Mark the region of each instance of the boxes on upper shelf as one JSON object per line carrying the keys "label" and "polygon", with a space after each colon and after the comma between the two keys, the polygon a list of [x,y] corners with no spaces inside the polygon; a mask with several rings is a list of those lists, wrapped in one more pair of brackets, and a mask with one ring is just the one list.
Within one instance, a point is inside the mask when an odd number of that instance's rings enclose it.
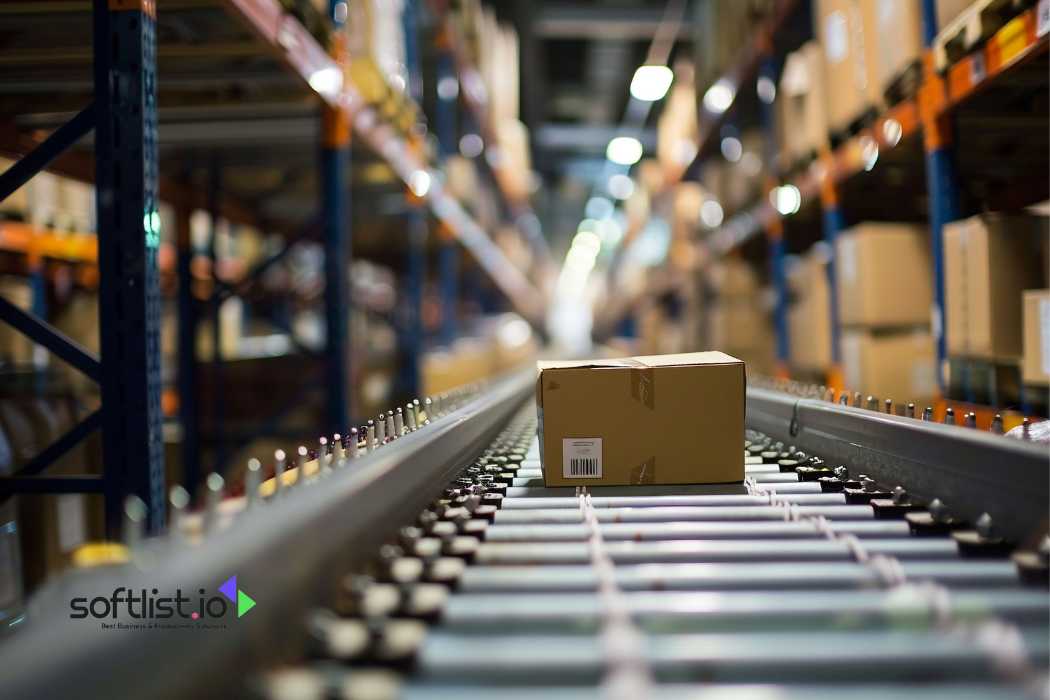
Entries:
{"label": "boxes on upper shelf", "polygon": [[869,109],[882,105],[881,89],[869,76],[869,66],[876,54],[873,43],[865,33],[864,8],[860,0],[817,0],[814,7],[814,33],[818,38],[823,51],[826,81],[826,97],[825,106],[829,129],[833,132],[844,132]]}
{"label": "boxes on upper shelf", "polygon": [[983,214],[947,224],[944,230],[945,295],[946,338],[949,355],[989,358],[1018,357],[1022,352],[1022,319],[1021,296],[1023,290],[1042,287],[1046,282],[1046,263],[1041,254],[1047,243],[1047,218],[1027,215]]}
{"label": "boxes on upper shelf", "polygon": [[[862,0],[865,42],[869,44],[867,68],[869,78],[883,95],[906,72],[911,71],[911,78],[916,81],[921,74],[919,64],[924,46],[923,41],[922,6],[920,2],[902,2],[898,0]],[[898,94],[898,98],[906,95]]]}
{"label": "boxes on upper shelf", "polygon": [[836,287],[838,295],[840,323],[845,326],[894,327],[929,325],[932,300],[932,267],[927,235],[923,226],[908,223],[864,222],[841,233],[836,240]]}
{"label": "boxes on upper shelf", "polygon": [[805,157],[819,152],[827,146],[828,128],[826,111],[824,63],[821,46],[812,40],[787,56],[781,78],[776,103],[779,107],[780,138],[782,165],[786,167]]}
{"label": "boxes on upper shelf", "polygon": [[1023,346],[1022,377],[1024,384],[1046,386],[1050,381],[1050,289],[1028,290],[1023,293]]}
{"label": "boxes on upper shelf", "polygon": [[898,403],[914,402],[918,405],[924,404],[937,393],[935,348],[932,335],[925,330],[880,332],[867,329],[843,330],[840,344],[844,379],[848,390],[875,396],[881,400],[889,398]]}
{"label": "boxes on upper shelf", "polygon": [[957,17],[972,4],[975,0],[936,0],[936,17],[938,30],[943,28]]}

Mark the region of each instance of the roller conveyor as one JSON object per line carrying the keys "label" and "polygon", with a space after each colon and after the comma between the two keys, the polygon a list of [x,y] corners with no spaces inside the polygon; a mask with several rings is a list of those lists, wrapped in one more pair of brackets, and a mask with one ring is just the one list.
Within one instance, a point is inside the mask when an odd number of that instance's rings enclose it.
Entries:
{"label": "roller conveyor", "polygon": [[[179,690],[151,687],[148,696],[175,697],[192,689],[222,687],[224,694],[271,698],[523,698],[884,698],[1031,698],[1045,695],[1050,651],[1050,606],[1042,554],[1031,553],[1043,566],[1021,566],[1010,555],[1037,541],[1017,535],[1022,519],[1031,535],[1045,536],[1039,517],[1018,516],[1003,530],[978,517],[998,508],[996,489],[985,489],[985,508],[928,517],[927,473],[889,482],[877,470],[893,469],[886,451],[870,461],[823,458],[785,423],[775,433],[767,423],[748,431],[743,452],[745,483],[715,486],[544,488],[538,469],[534,409],[520,404],[527,391],[505,386],[492,388],[487,405],[450,414],[317,480],[329,487],[297,486],[250,511],[234,514],[226,529],[172,556],[167,569],[192,561],[188,577],[204,580],[233,565],[261,605],[219,644],[210,636],[197,637],[204,649],[181,649]],[[71,672],[80,671],[91,696],[105,697],[106,678],[85,669],[102,658],[96,648],[67,649]],[[142,636],[110,642],[105,654],[139,644],[159,648],[168,642]],[[1004,444],[1002,457],[1039,464],[1039,455]],[[796,468],[813,464],[824,480],[803,478]],[[384,478],[400,488],[398,500],[378,489]],[[819,460],[845,466],[847,471],[824,470]],[[1032,474],[1029,488],[1038,488],[1046,476]],[[849,490],[861,492],[893,497],[863,499]]]}

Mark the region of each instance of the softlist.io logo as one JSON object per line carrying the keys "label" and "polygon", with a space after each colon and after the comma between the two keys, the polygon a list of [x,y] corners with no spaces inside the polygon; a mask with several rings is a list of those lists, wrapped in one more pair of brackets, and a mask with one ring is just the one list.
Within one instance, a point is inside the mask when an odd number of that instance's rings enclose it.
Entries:
{"label": "softlist.io logo", "polygon": [[225,581],[218,589],[231,603],[235,603],[237,607],[237,617],[239,618],[256,606],[256,602],[242,590],[237,587],[237,578],[235,574]]}
{"label": "softlist.io logo", "polygon": [[[185,594],[181,588],[176,588],[173,594],[162,594],[158,588],[142,589],[115,588],[109,596],[101,595],[93,597],[73,597],[70,602],[70,619],[124,620],[128,619],[147,622],[187,620],[196,622],[221,621],[228,613],[232,604],[239,619],[258,605],[254,599],[238,587],[236,574],[221,584],[218,589],[220,595],[207,596],[205,588],[198,589],[199,596],[195,598]],[[115,628],[127,628],[123,623]],[[163,630],[168,625],[156,625]],[[136,623],[135,627],[144,626]],[[111,628],[103,623],[104,628]]]}

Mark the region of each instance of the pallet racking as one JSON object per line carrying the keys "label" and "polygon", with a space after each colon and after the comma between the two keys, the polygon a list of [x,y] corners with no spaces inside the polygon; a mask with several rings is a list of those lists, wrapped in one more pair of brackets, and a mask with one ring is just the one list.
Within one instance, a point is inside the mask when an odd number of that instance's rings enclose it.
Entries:
{"label": "pallet racking", "polygon": [[[41,274],[43,259],[74,263],[99,285],[102,353],[96,358],[37,317],[0,299],[0,317],[101,384],[102,406],[13,476],[0,478],[0,493],[93,491],[104,494],[108,527],[116,528],[124,496],[135,494],[148,505],[150,531],[163,528],[165,508],[159,339],[162,271],[178,278],[178,399],[185,484],[192,490],[203,472],[198,379],[203,370],[194,349],[198,329],[207,319],[213,326],[213,377],[222,377],[218,308],[222,301],[243,291],[305,239],[324,242],[325,344],[323,352],[298,349],[321,360],[322,375],[302,380],[301,392],[323,391],[324,428],[332,433],[350,425],[349,279],[352,161],[368,165],[375,157],[395,174],[394,190],[408,197],[414,240],[425,239],[430,215],[449,239],[466,249],[523,316],[536,323],[543,316],[543,296],[443,186],[440,170],[428,161],[423,138],[402,126],[417,109],[418,94],[396,100],[399,110],[369,100],[350,80],[346,42],[341,30],[347,4],[333,0],[326,18],[310,17],[313,34],[276,0],[187,0],[163,5],[159,19],[153,0],[118,3],[96,0],[90,8],[58,2],[8,8],[2,20],[23,30],[16,35],[27,44],[3,60],[27,69],[13,93],[27,92],[22,103],[5,102],[4,111],[17,116],[0,134],[0,150],[22,158],[0,177],[0,197],[6,197],[43,168],[96,184],[99,235],[67,234],[10,222],[0,223],[0,251],[27,258],[32,275]],[[284,234],[280,248],[240,274],[222,277],[216,264],[215,233],[219,218]],[[51,462],[96,428],[101,428],[106,468],[103,477],[39,477]],[[242,186],[237,167],[283,166],[282,178],[317,183],[318,201],[286,200]],[[189,215],[197,208],[211,213],[210,291],[204,301],[194,297]],[[420,246],[414,244],[407,324],[417,324],[402,358],[408,378],[419,374],[423,260]],[[218,440],[213,467],[221,472],[234,446],[265,430],[276,430],[290,411],[286,402],[233,444]],[[160,254],[159,202],[172,203],[176,212],[175,250]],[[48,55],[31,45],[42,15],[50,22]],[[60,81],[67,87],[48,100],[31,87]],[[222,426],[222,391],[209,398],[211,416]],[[59,116],[77,101],[89,103],[64,125]],[[93,151],[75,144],[94,129]],[[456,290],[446,281],[445,304],[456,304]],[[175,261],[163,271],[158,259]],[[316,162],[309,156],[320,141]],[[270,138],[274,148],[257,147]],[[405,29],[414,31],[414,14]]]}
{"label": "pallet racking", "polygon": [[[1045,90],[1045,68],[1050,28],[1050,2],[1042,0],[1006,23],[978,48],[941,71],[935,70],[932,48],[937,32],[935,0],[923,0],[924,52],[920,85],[915,94],[892,105],[835,148],[816,155],[810,164],[779,173],[765,190],[785,184],[796,187],[800,203],[794,212],[781,213],[767,196],[731,216],[708,239],[707,246],[721,256],[764,234],[770,250],[770,276],[775,294],[774,323],[777,340],[778,374],[788,376],[787,302],[789,293],[784,270],[793,217],[811,221],[813,204],[819,209],[823,239],[834,249],[835,238],[846,226],[847,216],[866,207],[856,192],[860,189],[883,206],[908,188],[878,180],[873,171],[879,161],[914,172],[924,171],[927,205],[923,213],[930,226],[935,295],[933,317],[939,367],[947,361],[944,330],[943,226],[977,207],[961,198],[976,200],[974,180],[985,180],[995,153],[985,144],[989,132],[1003,131],[1002,109],[993,104],[996,90]],[[755,38],[722,79],[738,87],[774,62],[774,37],[792,9],[789,2],[776,3],[769,20],[756,29]],[[1008,206],[1032,203],[1045,193],[1045,178],[1024,183],[1025,163],[1020,163],[1007,179],[1009,185],[989,194],[985,187],[983,202]],[[832,366],[826,378],[827,386],[843,387],[839,351],[839,331],[833,257],[827,268],[831,285]],[[706,144],[717,140],[718,128],[731,114],[731,107],[715,117],[701,109],[712,129],[686,174],[693,177],[714,149]],[[1046,128],[1044,121],[1024,126],[1026,135]],[[776,143],[770,120],[764,122],[767,141]],[[964,125],[958,118],[973,106],[973,115]],[[993,126],[981,127],[981,117]],[[960,157],[966,160],[960,173]]]}

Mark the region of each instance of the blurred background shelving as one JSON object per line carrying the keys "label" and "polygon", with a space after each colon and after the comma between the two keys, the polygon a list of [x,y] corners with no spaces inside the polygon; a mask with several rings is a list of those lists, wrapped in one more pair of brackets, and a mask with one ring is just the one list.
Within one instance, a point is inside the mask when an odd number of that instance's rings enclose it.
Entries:
{"label": "blurred background shelving", "polygon": [[[498,374],[531,361],[541,348],[647,354],[718,348],[746,360],[750,372],[885,399],[974,415],[982,428],[1001,412],[1007,428],[1047,412],[1048,210],[1050,158],[1049,0],[619,0],[615,2],[502,0],[165,0],[122,3],[0,0],[0,192],[0,295],[4,301],[51,325],[53,351],[0,322],[0,431],[10,448],[0,498],[32,489],[18,504],[29,585],[66,563],[75,543],[101,536],[125,493],[136,493],[160,514],[165,487],[181,482],[195,495],[203,474],[219,470],[235,485],[247,457],[359,425],[383,409]],[[121,141],[88,128],[101,119],[117,120]],[[29,179],[15,162],[34,152],[43,168]],[[140,93],[106,93],[104,85],[130,85]]]}

